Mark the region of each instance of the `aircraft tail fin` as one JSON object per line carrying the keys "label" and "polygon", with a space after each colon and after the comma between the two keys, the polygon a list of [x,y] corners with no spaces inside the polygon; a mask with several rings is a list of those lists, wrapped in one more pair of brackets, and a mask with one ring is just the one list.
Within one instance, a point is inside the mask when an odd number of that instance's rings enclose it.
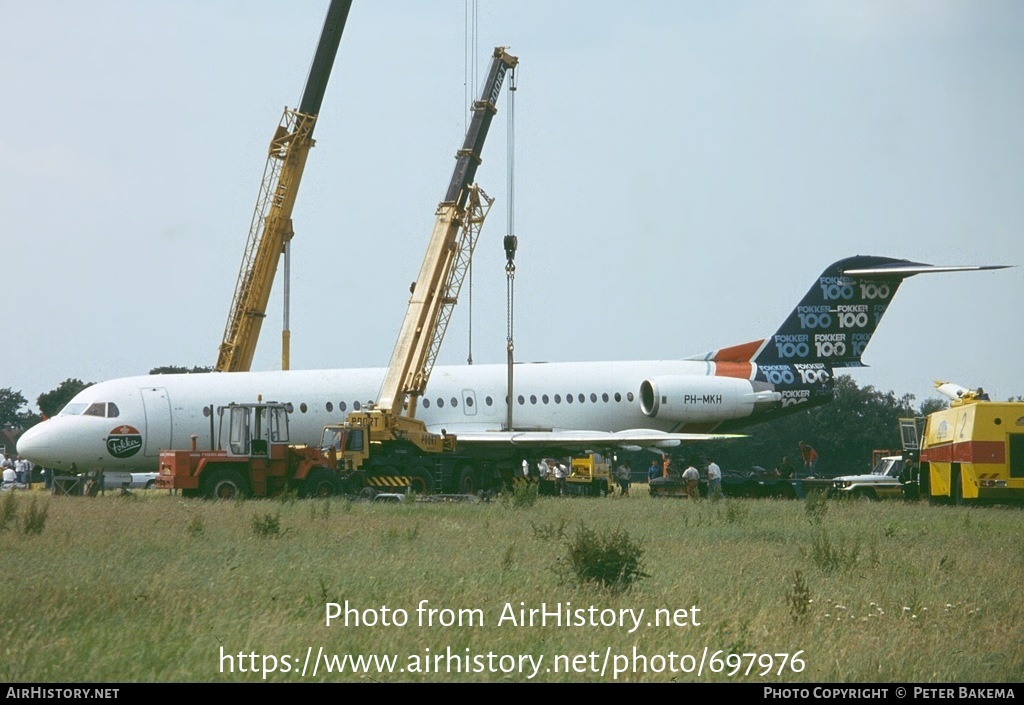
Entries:
{"label": "aircraft tail fin", "polygon": [[818,363],[830,368],[863,366],[861,357],[877,326],[904,278],[923,273],[999,269],[1007,265],[959,266],[938,266],[879,256],[854,256],[836,262],[825,269],[772,337],[720,349],[698,358],[722,363],[735,362],[739,363],[754,362],[757,366]]}
{"label": "aircraft tail fin", "polygon": [[861,357],[898,288],[905,278],[922,273],[999,269],[1006,265],[938,266],[879,256],[855,256],[832,263],[818,278],[798,305],[753,359],[758,365],[796,363],[822,363],[829,367],[862,367]]}

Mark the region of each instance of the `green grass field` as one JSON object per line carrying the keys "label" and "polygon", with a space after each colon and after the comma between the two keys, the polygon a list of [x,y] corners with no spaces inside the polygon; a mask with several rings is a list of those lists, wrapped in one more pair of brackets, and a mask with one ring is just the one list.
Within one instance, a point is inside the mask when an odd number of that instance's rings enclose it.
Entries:
{"label": "green grass field", "polygon": [[[759,683],[1020,682],[1024,669],[1022,509],[933,507],[923,504],[728,499],[719,502],[651,499],[642,483],[626,498],[542,498],[529,502],[373,504],[333,500],[270,500],[229,503],[187,500],[155,490],[82,499],[22,491],[0,497],[0,680],[7,682],[377,681],[382,682],[599,682],[735,681]],[[593,537],[626,534],[641,554],[642,577],[621,591],[576,578],[568,552],[581,530]],[[543,609],[563,615],[523,624],[520,610]],[[327,624],[328,605],[338,614]]]}

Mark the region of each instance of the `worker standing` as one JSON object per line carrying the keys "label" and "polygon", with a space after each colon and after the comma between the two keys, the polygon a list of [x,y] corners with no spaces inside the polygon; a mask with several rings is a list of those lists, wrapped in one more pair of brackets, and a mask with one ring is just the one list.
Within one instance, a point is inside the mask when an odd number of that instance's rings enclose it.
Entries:
{"label": "worker standing", "polygon": [[657,459],[658,458],[652,459],[652,460],[648,470],[648,481],[649,483],[653,480],[661,476],[662,471]]}
{"label": "worker standing", "polygon": [[566,483],[567,469],[565,465],[556,461],[554,471],[558,497],[566,495]]}
{"label": "worker standing", "polygon": [[691,499],[695,499],[699,498],[699,472],[693,465],[689,465],[683,472],[682,477],[685,482],[685,488],[687,497]]}
{"label": "worker standing", "polygon": [[616,470],[616,478],[620,487],[621,496],[628,496],[632,471],[630,462],[627,458]]}
{"label": "worker standing", "polygon": [[719,465],[712,460],[708,465],[707,469],[708,483],[708,498],[713,500],[725,497],[722,490],[722,473]]}
{"label": "worker standing", "polygon": [[543,457],[537,462],[537,467],[539,479],[543,480],[548,479],[549,474],[551,473],[551,468]]}
{"label": "worker standing", "polygon": [[805,474],[805,476],[813,476],[816,470],[816,466],[818,459],[818,453],[811,445],[801,440],[798,444],[803,462]]}

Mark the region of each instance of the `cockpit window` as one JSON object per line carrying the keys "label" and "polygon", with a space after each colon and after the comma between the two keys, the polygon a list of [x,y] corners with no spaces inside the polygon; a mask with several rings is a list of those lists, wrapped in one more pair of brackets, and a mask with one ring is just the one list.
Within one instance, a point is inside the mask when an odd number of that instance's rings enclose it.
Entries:
{"label": "cockpit window", "polygon": [[89,404],[78,402],[68,403],[57,415],[82,415],[114,418],[119,416],[119,410],[116,404],[105,402],[96,402]]}
{"label": "cockpit window", "polygon": [[106,415],[106,403],[101,402],[97,402],[90,405],[83,413],[85,415],[103,417]]}

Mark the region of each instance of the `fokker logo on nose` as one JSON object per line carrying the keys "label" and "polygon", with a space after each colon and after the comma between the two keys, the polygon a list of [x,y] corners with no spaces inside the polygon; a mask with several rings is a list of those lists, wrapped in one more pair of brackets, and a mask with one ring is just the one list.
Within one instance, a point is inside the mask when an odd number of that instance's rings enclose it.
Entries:
{"label": "fokker logo on nose", "polygon": [[138,453],[142,446],[142,437],[140,432],[132,426],[128,425],[122,425],[112,430],[107,439],[107,449],[111,456],[120,459],[130,457]]}

